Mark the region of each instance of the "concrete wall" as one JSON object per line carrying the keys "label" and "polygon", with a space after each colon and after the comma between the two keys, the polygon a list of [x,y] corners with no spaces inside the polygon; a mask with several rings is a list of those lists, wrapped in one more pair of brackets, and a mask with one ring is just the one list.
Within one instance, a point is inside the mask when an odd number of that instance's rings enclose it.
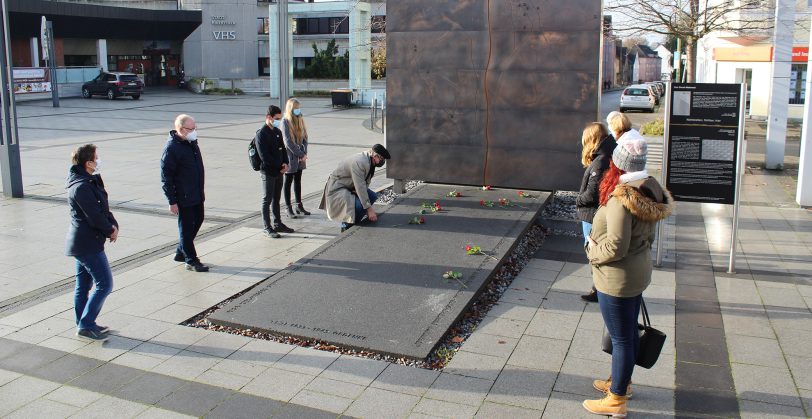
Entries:
{"label": "concrete wall", "polygon": [[256,0],[203,0],[200,5],[202,10],[202,25],[184,41],[184,63],[187,76],[202,76],[218,78],[258,78],[258,65],[257,26],[258,8]]}

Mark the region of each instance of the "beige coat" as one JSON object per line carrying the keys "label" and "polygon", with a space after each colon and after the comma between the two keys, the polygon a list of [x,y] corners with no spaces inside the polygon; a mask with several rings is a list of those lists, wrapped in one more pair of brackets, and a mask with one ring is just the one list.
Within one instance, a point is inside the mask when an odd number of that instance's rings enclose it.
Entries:
{"label": "beige coat", "polygon": [[355,197],[358,196],[364,209],[368,209],[372,204],[369,199],[367,190],[373,173],[370,169],[372,164],[369,150],[344,159],[330,175],[325,186],[319,209],[326,210],[328,218],[331,220],[348,223],[355,223],[360,220],[355,220]]}
{"label": "beige coat", "polygon": [[598,245],[588,247],[587,256],[592,267],[593,281],[598,291],[616,297],[632,297],[640,295],[650,283],[652,268],[650,250],[655,237],[654,231],[656,223],[668,217],[673,212],[674,202],[669,192],[660,186],[654,178],[649,178],[624,184],[618,184],[606,205],[599,208],[593,220],[593,225],[590,236]]}

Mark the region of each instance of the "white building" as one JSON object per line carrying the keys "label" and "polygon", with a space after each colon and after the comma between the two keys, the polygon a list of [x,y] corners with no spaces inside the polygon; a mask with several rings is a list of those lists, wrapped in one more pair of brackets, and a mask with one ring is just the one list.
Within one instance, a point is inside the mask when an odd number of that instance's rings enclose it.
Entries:
{"label": "white building", "polygon": [[[661,59],[661,67],[662,79],[666,81],[666,77],[670,77],[674,70],[673,63],[673,53],[667,49],[664,45],[660,45],[653,49]],[[667,74],[669,76],[664,76]]]}
{"label": "white building", "polygon": [[[770,89],[772,77],[773,45],[771,28],[759,32],[742,35],[730,32],[715,32],[701,39],[698,44],[697,53],[697,82],[714,83],[737,83],[746,82],[748,87],[748,116],[756,118],[766,118],[769,111]],[[810,10],[807,6],[807,0],[798,0],[796,7],[794,38],[788,114],[789,118],[802,118],[807,70]],[[766,8],[760,12],[747,12],[743,18],[755,21],[764,21],[771,27],[774,16],[773,12]]]}

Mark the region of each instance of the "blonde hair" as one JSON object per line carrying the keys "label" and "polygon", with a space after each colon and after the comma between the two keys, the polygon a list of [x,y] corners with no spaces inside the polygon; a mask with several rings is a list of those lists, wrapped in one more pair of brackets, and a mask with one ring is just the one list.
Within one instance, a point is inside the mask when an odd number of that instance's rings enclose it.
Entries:
{"label": "blonde hair", "polygon": [[284,115],[284,119],[288,122],[289,127],[289,131],[295,143],[300,145],[308,136],[306,126],[303,117],[295,117],[293,114],[293,110],[301,104],[296,98],[291,98],[286,103]]}
{"label": "blonde hair", "polygon": [[602,139],[608,136],[608,131],[601,122],[591,122],[584,128],[581,142],[583,147],[582,151],[581,162],[584,168],[588,167],[593,160],[593,154],[597,149]]}
{"label": "blonde hair", "polygon": [[[614,115],[610,115],[607,119],[607,121],[609,128],[613,134],[620,133],[624,133],[630,130],[632,127],[631,121],[629,119],[624,113],[618,113]],[[618,138],[614,139],[617,140]]]}

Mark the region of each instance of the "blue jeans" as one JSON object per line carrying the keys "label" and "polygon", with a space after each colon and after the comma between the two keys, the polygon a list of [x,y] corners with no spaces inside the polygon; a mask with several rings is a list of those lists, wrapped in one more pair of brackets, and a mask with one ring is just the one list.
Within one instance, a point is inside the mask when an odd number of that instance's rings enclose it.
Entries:
{"label": "blue jeans", "polygon": [[[355,222],[358,223],[366,216],[366,211],[363,207],[359,198],[355,195]],[[370,203],[377,202],[378,194],[370,189],[367,189],[369,199]],[[346,223],[342,223],[342,227],[346,227],[350,225]]]}
{"label": "blue jeans", "polygon": [[[74,298],[76,320],[78,329],[97,329],[96,320],[105,300],[112,290],[113,284],[112,274],[106,254],[102,251],[96,254],[76,256],[76,284]],[[92,285],[96,286],[92,294],[88,297]]]}
{"label": "blue jeans", "polygon": [[602,315],[613,345],[611,374],[612,380],[610,391],[615,395],[624,396],[631,379],[639,347],[638,319],[642,296],[624,298],[611,296],[598,291],[598,301]]}
{"label": "blue jeans", "polygon": [[582,221],[582,229],[584,238],[584,242],[585,246],[588,242],[588,238],[591,232],[592,228],[592,224],[584,221]]}

